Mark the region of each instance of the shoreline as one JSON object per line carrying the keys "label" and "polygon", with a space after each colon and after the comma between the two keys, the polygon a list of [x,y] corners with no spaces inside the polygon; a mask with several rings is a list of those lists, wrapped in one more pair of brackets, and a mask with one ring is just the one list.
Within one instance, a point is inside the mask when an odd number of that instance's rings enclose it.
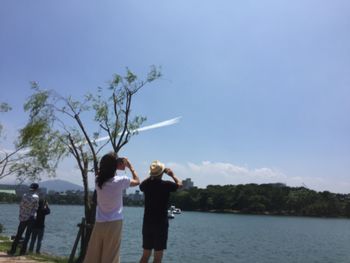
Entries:
{"label": "shoreline", "polygon": [[350,217],[340,216],[331,216],[311,215],[307,215],[299,214],[284,212],[271,212],[267,211],[257,212],[252,212],[236,210],[232,210],[228,209],[220,210],[213,209],[211,210],[184,210],[182,211],[202,212],[211,213],[224,214],[228,214],[249,215],[258,215],[275,216],[279,216],[283,217],[284,216],[295,217],[308,218],[306,217],[313,218],[336,219],[350,219]]}
{"label": "shoreline", "polygon": [[7,252],[10,248],[12,242],[8,236],[3,235],[1,232],[0,237],[0,263],[12,262],[35,263],[40,262],[61,263],[67,263],[68,261],[68,257],[61,257],[48,254],[45,253],[41,254],[28,253],[28,254],[20,256],[17,251],[17,254],[13,256],[8,255]]}
{"label": "shoreline", "polygon": [[[223,214],[228,214],[249,215],[257,215],[278,216],[282,216],[303,217],[317,218],[342,219],[350,219],[350,217],[342,216],[341,215],[337,216],[315,215],[306,215],[295,213],[291,213],[287,211],[259,211],[261,212],[253,211],[244,211],[240,210],[224,209],[199,210],[186,210],[182,209],[183,211],[194,212],[214,213]],[[49,205],[66,206],[84,206],[84,204],[57,204],[53,203]],[[143,208],[143,206],[135,205],[124,205],[124,207],[138,207]],[[0,202],[0,206],[2,204],[17,204],[19,203],[13,202]]]}

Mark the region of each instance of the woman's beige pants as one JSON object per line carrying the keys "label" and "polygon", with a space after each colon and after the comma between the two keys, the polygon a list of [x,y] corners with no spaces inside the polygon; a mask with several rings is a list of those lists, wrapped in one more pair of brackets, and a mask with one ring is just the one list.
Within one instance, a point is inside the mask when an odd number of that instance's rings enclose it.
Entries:
{"label": "woman's beige pants", "polygon": [[120,263],[120,250],[122,227],[122,219],[117,221],[105,222],[96,222],[93,229],[88,246],[87,252],[85,258],[84,263]]}

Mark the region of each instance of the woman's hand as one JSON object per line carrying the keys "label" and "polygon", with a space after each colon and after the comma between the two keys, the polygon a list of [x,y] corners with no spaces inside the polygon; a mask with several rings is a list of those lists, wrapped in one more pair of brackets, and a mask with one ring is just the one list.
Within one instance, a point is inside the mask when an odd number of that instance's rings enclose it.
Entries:
{"label": "woman's hand", "polygon": [[127,159],[129,158],[124,157],[123,160],[124,164],[127,168],[131,169],[131,164],[129,160]]}

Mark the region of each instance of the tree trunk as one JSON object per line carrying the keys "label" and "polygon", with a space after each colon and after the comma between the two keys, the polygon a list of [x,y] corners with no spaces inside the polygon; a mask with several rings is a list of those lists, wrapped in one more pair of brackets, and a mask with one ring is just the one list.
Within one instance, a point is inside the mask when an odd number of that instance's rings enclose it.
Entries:
{"label": "tree trunk", "polygon": [[82,172],[83,183],[84,189],[84,200],[85,218],[85,222],[83,228],[81,242],[81,249],[79,257],[77,262],[82,262],[85,256],[87,249],[87,248],[91,234],[93,225],[95,220],[94,209],[92,209],[92,203],[90,197],[88,185],[88,161],[86,158],[84,161],[84,169]]}

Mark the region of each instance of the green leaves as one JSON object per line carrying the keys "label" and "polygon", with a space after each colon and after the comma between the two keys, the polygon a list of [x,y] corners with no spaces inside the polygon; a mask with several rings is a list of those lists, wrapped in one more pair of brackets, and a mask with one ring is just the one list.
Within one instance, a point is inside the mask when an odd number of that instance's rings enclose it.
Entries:
{"label": "green leaves", "polygon": [[[30,174],[46,172],[51,174],[55,172],[58,162],[68,154],[72,154],[76,160],[84,180],[86,180],[88,171],[92,170],[97,171],[98,153],[108,144],[116,153],[128,143],[132,135],[136,134],[136,130],[146,121],[145,117],[137,115],[132,117],[132,104],[134,95],[147,84],[161,77],[160,71],[153,65],[145,80],[139,80],[136,74],[127,68],[124,76],[115,73],[107,88],[98,87],[95,93],[88,93],[80,99],[76,99],[70,96],[63,97],[53,90],[42,90],[37,82],[30,82],[33,93],[24,104],[25,111],[29,113],[27,124],[21,129],[17,147],[27,147],[28,151],[26,158],[31,162],[23,162],[14,167],[18,172],[18,176],[23,176],[27,173]],[[99,137],[108,135],[107,144],[96,142]],[[4,104],[1,108],[5,111],[10,108]]]}
{"label": "green leaves", "polygon": [[11,110],[12,110],[11,106],[7,103],[0,103],[0,112],[7,112]]}
{"label": "green leaves", "polygon": [[132,84],[133,82],[137,80],[137,76],[127,68],[127,73],[125,79],[127,80],[128,84]]}
{"label": "green leaves", "polygon": [[151,82],[161,77],[162,76],[160,67],[158,70],[155,66],[151,66],[151,69],[149,73],[148,72],[147,81],[150,82]]}
{"label": "green leaves", "polygon": [[[13,109],[11,107],[8,103],[3,103],[5,102],[1,103],[0,104],[0,113],[3,112],[7,112]],[[3,126],[0,122],[0,137],[2,134]]]}
{"label": "green leaves", "polygon": [[46,114],[51,114],[49,113],[47,107],[45,110],[45,108],[47,105],[47,101],[49,97],[49,91],[43,91],[36,89],[36,93],[33,94],[24,105],[24,110],[30,112],[30,116],[31,118],[35,118],[39,113],[43,115]]}

